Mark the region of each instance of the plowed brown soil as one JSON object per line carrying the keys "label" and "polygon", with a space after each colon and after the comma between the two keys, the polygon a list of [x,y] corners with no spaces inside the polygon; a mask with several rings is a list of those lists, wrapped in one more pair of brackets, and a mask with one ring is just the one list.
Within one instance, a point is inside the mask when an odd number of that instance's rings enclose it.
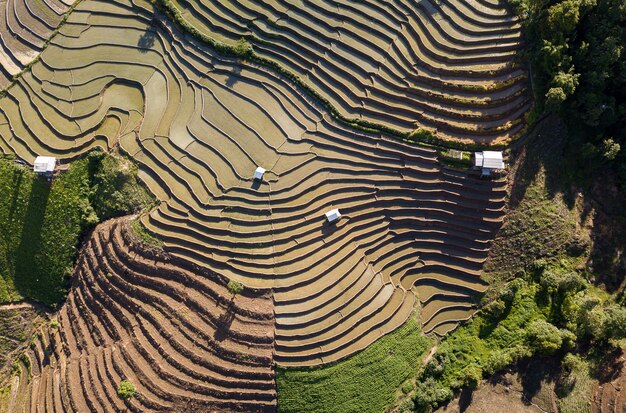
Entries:
{"label": "plowed brown soil", "polygon": [[[7,406],[10,412],[45,411],[113,412],[122,411],[144,412],[155,411],[182,412],[209,411],[237,412],[271,412],[276,410],[276,395],[273,366],[274,329],[272,296],[269,291],[247,289],[240,295],[233,296],[226,288],[224,279],[188,265],[165,253],[144,248],[129,231],[127,219],[105,222],[95,230],[82,251],[74,275],[74,284],[67,301],[58,313],[59,327],[45,331],[28,352],[31,363],[30,381],[25,373],[13,385],[13,391]],[[125,401],[118,397],[115,390],[122,379],[129,379],[137,387],[137,396]]]}
{"label": "plowed brown soil", "polygon": [[604,368],[604,374],[601,375],[601,382],[596,388],[592,398],[591,409],[591,413],[622,413],[626,412],[626,358],[622,356],[609,365]]}

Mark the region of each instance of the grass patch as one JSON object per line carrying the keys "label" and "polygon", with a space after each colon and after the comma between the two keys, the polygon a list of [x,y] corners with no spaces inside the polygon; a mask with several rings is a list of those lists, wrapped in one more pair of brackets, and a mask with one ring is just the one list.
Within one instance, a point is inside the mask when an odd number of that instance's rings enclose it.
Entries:
{"label": "grass patch", "polygon": [[585,413],[589,412],[589,400],[593,392],[594,387],[598,384],[598,380],[592,376],[593,362],[584,358],[573,355],[567,355],[563,362],[563,369],[565,371],[561,378],[556,390],[559,397],[557,401],[559,411],[570,413]]}
{"label": "grass patch", "polygon": [[277,368],[278,402],[280,413],[318,412],[323,413],[330,411],[334,413],[350,412],[369,413],[380,413],[395,400],[396,391],[406,380],[414,375],[420,363],[421,358],[429,343],[427,338],[421,334],[418,322],[411,318],[404,326],[380,339],[364,350],[342,361],[322,367],[297,369],[285,368]]}
{"label": "grass patch", "polygon": [[28,298],[53,306],[64,299],[78,250],[80,235],[103,219],[135,211],[150,204],[151,198],[137,182],[136,171],[123,159],[95,151],[83,159],[73,163],[69,169],[50,183],[36,175],[29,167],[22,166],[7,160],[0,160],[0,191],[3,195],[0,199],[0,302],[8,302]]}
{"label": "grass patch", "polygon": [[162,241],[153,235],[141,222],[138,218],[137,218],[130,221],[131,228],[134,234],[140,242],[146,246],[153,248],[159,249],[163,249],[164,245]]}

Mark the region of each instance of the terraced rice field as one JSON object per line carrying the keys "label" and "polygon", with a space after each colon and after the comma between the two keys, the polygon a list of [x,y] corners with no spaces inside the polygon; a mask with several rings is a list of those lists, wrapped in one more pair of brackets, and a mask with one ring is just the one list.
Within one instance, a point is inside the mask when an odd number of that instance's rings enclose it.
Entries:
{"label": "terraced rice field", "polygon": [[0,89],[4,88],[9,85],[11,78],[18,73],[39,54],[43,47],[45,42],[60,23],[64,14],[66,13],[73,2],[72,0],[0,0]]}
{"label": "terraced rice field", "polygon": [[343,115],[375,122],[406,131],[419,127],[435,131],[440,138],[485,143],[504,142],[519,134],[524,126],[523,116],[528,108],[530,99],[524,70],[516,63],[515,56],[520,46],[520,24],[502,0],[394,0],[386,2],[346,0],[303,1],[289,0],[262,2],[247,0],[172,0],[186,21],[202,32],[220,41],[231,44],[243,36],[251,40],[257,54],[278,62],[299,76],[334,104]]}
{"label": "terraced rice field", "polygon": [[[275,362],[281,365],[313,365],[337,360],[356,352],[407,321],[418,300],[422,302],[421,319],[425,333],[444,334],[473,313],[473,296],[486,288],[479,276],[491,242],[503,219],[505,180],[482,181],[439,165],[435,149],[409,145],[388,137],[355,131],[333,121],[325,110],[285,79],[267,69],[235,59],[224,58],[180,32],[143,0],[85,0],[75,9],[31,71],[25,73],[0,102],[0,149],[31,162],[36,155],[49,154],[70,161],[96,146],[108,148],[118,145],[138,162],[142,179],[161,203],[143,219],[144,224],[163,241],[168,252],[207,271],[255,289],[272,290],[275,304]],[[323,213],[337,207],[344,216],[336,225],[326,224]],[[268,169],[262,183],[251,179],[257,165]],[[416,15],[423,15],[424,1],[414,7]],[[424,35],[412,34],[414,41]]]}
{"label": "terraced rice field", "polygon": [[[21,363],[20,386],[14,386],[9,412],[65,412],[228,411],[264,412],[277,410],[273,366],[273,321],[271,292],[247,289],[242,295],[232,296],[225,286],[225,280],[179,262],[171,257],[141,248],[129,233],[127,220],[117,220],[100,225],[88,241],[77,264],[72,292],[58,314],[59,328],[46,328],[26,353],[31,367]],[[124,402],[116,393],[118,383],[126,378],[137,386],[137,396]]]}

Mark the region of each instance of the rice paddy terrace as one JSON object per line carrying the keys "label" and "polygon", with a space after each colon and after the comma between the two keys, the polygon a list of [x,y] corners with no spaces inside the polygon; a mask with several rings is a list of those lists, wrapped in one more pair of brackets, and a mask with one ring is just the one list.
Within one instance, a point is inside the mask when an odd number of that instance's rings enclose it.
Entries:
{"label": "rice paddy terrace", "polygon": [[[84,0],[76,7],[34,65],[19,78],[0,101],[0,150],[31,162],[36,155],[47,154],[71,161],[95,147],[119,147],[137,161],[143,181],[160,203],[141,220],[162,241],[169,256],[160,261],[131,243],[122,223],[107,223],[93,234],[79,260],[73,289],[59,316],[61,326],[32,351],[34,384],[20,388],[20,399],[55,409],[107,411],[122,403],[113,393],[121,377],[132,377],[140,387],[139,397],[128,404],[135,412],[196,406],[228,410],[275,409],[272,365],[301,366],[331,362],[355,353],[406,322],[419,300],[423,332],[442,335],[473,314],[475,297],[487,288],[479,275],[505,209],[505,180],[479,180],[441,165],[433,148],[408,144],[382,135],[357,131],[333,120],[321,104],[273,70],[239,59],[223,57],[180,30],[144,0]],[[496,141],[516,132],[526,101],[521,72],[509,66],[520,36],[516,21],[498,4],[483,0],[474,2],[404,3],[308,2],[288,16],[312,18],[323,6],[336,16],[355,15],[342,23],[356,34],[364,31],[363,7],[369,7],[373,36],[362,38],[365,49],[353,49],[355,39],[339,29],[339,43],[319,55],[320,63],[308,76],[310,82],[347,114],[354,114],[346,88],[366,91],[373,99],[358,105],[361,116],[400,128],[411,128],[442,108],[441,124],[454,124],[453,94],[474,95],[488,104],[469,104],[456,119],[467,124],[445,136]],[[240,23],[261,39],[262,29],[282,30],[266,42],[253,41],[255,51],[274,58],[306,64],[293,53],[303,53],[315,37],[290,18],[263,25],[260,18],[221,19],[217,26],[208,11],[224,13],[224,4],[212,1],[215,7],[193,3],[179,4],[194,25],[228,39],[241,37]],[[233,300],[234,327],[220,333],[226,306],[225,279],[245,284],[244,296]],[[462,51],[436,63],[426,51],[435,43]],[[356,68],[365,57],[359,68],[378,67],[369,85],[344,73],[364,76]],[[496,131],[475,122],[488,122],[487,110],[500,122],[518,125]],[[459,86],[485,84],[489,81],[514,79],[496,90]],[[323,213],[337,207],[344,217],[335,224],[327,224]],[[425,64],[409,82],[401,81],[417,60]],[[262,183],[252,178],[257,165],[267,169]],[[252,3],[230,2],[248,15]],[[191,266],[195,270],[174,269],[171,260]],[[331,30],[316,20],[307,30]],[[333,61],[335,78],[321,70]],[[383,48],[396,57],[379,60]],[[285,9],[284,1],[263,5]],[[304,46],[296,47],[295,35]]]}
{"label": "rice paddy terrace", "polygon": [[251,41],[256,53],[279,63],[298,75],[330,101],[344,116],[377,122],[393,128],[409,131],[419,127],[434,131],[440,138],[485,143],[505,142],[520,133],[524,126],[523,117],[531,101],[526,88],[525,72],[514,59],[520,45],[520,26],[516,17],[506,8],[502,0],[396,0],[383,2],[344,0],[307,1],[287,0],[264,2],[245,0],[172,0],[186,21],[200,31],[223,42],[231,44],[243,36]]}
{"label": "rice paddy terrace", "polygon": [[60,23],[64,15],[72,4],[72,0],[1,0],[0,5],[0,88],[5,88],[9,84],[12,77],[18,73],[39,54],[43,47],[45,42],[51,35],[53,31]]}

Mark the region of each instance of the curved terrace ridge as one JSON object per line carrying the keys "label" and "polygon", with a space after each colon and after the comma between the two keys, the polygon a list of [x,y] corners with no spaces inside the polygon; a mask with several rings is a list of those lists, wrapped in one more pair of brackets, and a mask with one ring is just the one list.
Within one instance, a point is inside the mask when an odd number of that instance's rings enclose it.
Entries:
{"label": "curved terrace ridge", "polygon": [[72,4],[72,0],[48,0],[44,1],[30,0],[1,0],[0,8],[0,89],[3,89],[9,85],[13,77],[18,74],[38,56],[47,41],[53,34]]}
{"label": "curved terrace ridge", "polygon": [[177,10],[183,23],[221,43],[233,44],[243,36],[250,41],[256,54],[282,65],[331,102],[343,116],[369,121],[405,132],[420,128],[433,132],[440,138],[474,143],[499,144],[508,142],[521,134],[525,125],[524,116],[530,105],[525,69],[516,63],[516,54],[521,47],[521,27],[517,18],[503,1],[492,2],[459,0],[421,1],[396,0],[384,2],[341,0],[310,2],[283,0],[275,2],[257,2],[246,0],[159,0],[171,10]]}
{"label": "curved terrace ridge", "polygon": [[[13,392],[13,412],[100,412],[195,411],[276,412],[276,395],[273,362],[273,321],[271,291],[247,291],[234,297],[230,294],[223,279],[178,265],[176,260],[166,254],[144,249],[130,234],[127,220],[105,222],[95,230],[83,249],[74,274],[74,284],[68,299],[58,313],[58,327],[44,329],[25,355],[30,359],[29,380],[22,380]],[[136,386],[137,396],[125,401],[118,397],[116,388],[122,380],[128,380]]]}
{"label": "curved terrace ridge", "polygon": [[[479,276],[491,242],[504,217],[505,180],[482,181],[440,165],[434,148],[418,147],[378,134],[357,131],[334,121],[325,109],[290,82],[267,68],[238,59],[224,57],[181,32],[144,0],[86,0],[77,6],[39,59],[0,100],[0,149],[32,162],[36,155],[53,155],[67,162],[95,147],[110,148],[118,146],[138,162],[141,179],[160,201],[158,207],[142,218],[146,227],[164,241],[167,252],[251,288],[272,290],[275,303],[275,361],[282,365],[313,365],[338,360],[360,350],[404,323],[413,312],[418,299],[422,304],[421,319],[425,331],[442,335],[473,313],[473,297],[487,287]],[[338,208],[343,218],[330,225],[323,214]],[[253,179],[258,166],[266,170],[261,181]]]}

